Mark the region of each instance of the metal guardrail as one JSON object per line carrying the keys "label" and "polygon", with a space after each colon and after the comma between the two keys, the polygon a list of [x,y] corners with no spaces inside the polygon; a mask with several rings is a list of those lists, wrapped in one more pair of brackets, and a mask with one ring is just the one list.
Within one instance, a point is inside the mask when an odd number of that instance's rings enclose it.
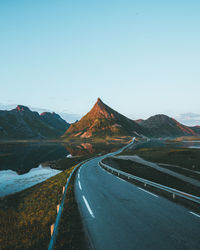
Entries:
{"label": "metal guardrail", "polygon": [[110,170],[111,170],[112,173],[117,173],[119,177],[119,175],[121,175],[125,177],[127,177],[127,179],[133,179],[139,182],[144,184],[144,186],[148,185],[155,188],[160,190],[165,191],[172,194],[173,198],[175,198],[175,196],[178,196],[186,199],[196,203],[200,204],[200,197],[195,196],[178,190],[162,185],[145,179],[129,174],[111,167],[101,162],[100,160],[99,165],[105,169]]}
{"label": "metal guardrail", "polygon": [[53,234],[52,234],[48,248],[48,250],[50,250],[54,249],[54,246],[55,244],[58,231],[58,229],[61,217],[62,211],[63,211],[64,203],[66,196],[68,187],[71,179],[74,173],[77,169],[78,168],[83,164],[89,160],[86,160],[80,163],[74,168],[69,177],[67,180],[67,182],[65,186],[63,195],[61,203],[59,207],[59,210],[57,215],[55,224],[54,225]]}

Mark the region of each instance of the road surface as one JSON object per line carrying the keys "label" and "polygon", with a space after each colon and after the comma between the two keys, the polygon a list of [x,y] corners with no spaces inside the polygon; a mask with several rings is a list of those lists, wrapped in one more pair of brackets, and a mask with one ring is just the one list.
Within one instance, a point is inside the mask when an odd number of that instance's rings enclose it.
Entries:
{"label": "road surface", "polygon": [[200,216],[173,202],[142,189],[107,172],[98,166],[98,162],[104,157],[102,156],[89,161],[82,166],[76,174],[75,185],[75,194],[81,214],[87,235],[93,249],[102,250],[131,250],[136,249],[143,250],[160,250],[164,249],[169,250],[183,250],[188,249],[195,250],[200,249]]}

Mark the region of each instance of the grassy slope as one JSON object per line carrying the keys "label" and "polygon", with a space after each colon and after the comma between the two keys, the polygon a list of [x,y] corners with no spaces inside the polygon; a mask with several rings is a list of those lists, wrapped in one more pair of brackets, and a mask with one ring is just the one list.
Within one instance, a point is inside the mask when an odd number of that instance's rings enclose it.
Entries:
{"label": "grassy slope", "polygon": [[137,163],[133,162],[129,160],[125,160],[108,158],[104,160],[105,163],[120,170],[131,174],[151,181],[180,190],[184,192],[190,193],[195,195],[200,196],[200,192],[199,188],[178,179],[169,175],[156,170],[150,167]]}
{"label": "grassy slope", "polygon": [[199,149],[179,148],[171,148],[157,147],[153,147],[151,148],[140,148],[132,150],[129,150],[122,153],[124,155],[136,155],[140,156],[146,160],[159,163],[171,164],[176,165],[192,170],[200,171],[200,151]]}
{"label": "grassy slope", "polygon": [[[69,169],[43,182],[23,191],[0,199],[0,249],[47,249],[50,239],[50,225],[55,222],[56,214],[56,205],[60,202],[62,195],[62,187],[66,184],[66,180],[72,170],[72,166]],[[74,206],[72,201],[69,206]],[[73,208],[68,211],[73,213]]]}

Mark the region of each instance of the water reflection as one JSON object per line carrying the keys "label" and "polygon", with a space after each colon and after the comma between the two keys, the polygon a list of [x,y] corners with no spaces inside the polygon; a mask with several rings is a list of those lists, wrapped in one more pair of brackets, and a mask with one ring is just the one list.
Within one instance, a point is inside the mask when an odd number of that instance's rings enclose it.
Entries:
{"label": "water reflection", "polygon": [[36,168],[43,162],[51,160],[55,160],[64,157],[69,153],[66,148],[66,147],[60,144],[33,143],[25,144],[19,143],[17,144],[0,144],[0,170],[5,170],[9,169],[15,171],[19,174],[23,174],[27,172],[32,168]]}
{"label": "water reflection", "polygon": [[73,143],[66,145],[67,152],[68,150],[72,156],[77,156],[94,154],[96,155],[101,154],[105,154],[111,152],[113,152],[122,147],[125,144],[119,143],[110,143],[106,142],[98,143],[85,142],[83,143]]}
{"label": "water reflection", "polygon": [[4,170],[0,171],[0,197],[13,193],[18,192],[34,185],[40,183],[49,178],[61,172],[61,171],[53,169],[49,167],[44,167],[40,165],[39,166],[39,167],[31,169],[29,172],[22,175],[18,175],[15,171],[9,170]]}

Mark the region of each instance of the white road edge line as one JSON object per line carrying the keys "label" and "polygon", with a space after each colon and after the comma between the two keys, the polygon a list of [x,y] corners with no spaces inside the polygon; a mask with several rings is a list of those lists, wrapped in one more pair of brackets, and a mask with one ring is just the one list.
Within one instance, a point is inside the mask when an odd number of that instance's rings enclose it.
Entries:
{"label": "white road edge line", "polygon": [[78,181],[79,187],[81,191],[82,189],[82,187],[80,181]]}
{"label": "white road edge line", "polygon": [[103,168],[104,171],[108,174],[113,175],[111,173],[107,171]]}
{"label": "white road edge line", "polygon": [[137,188],[147,193],[152,195],[153,196],[158,198],[158,196],[146,190],[139,187]]}
{"label": "white road edge line", "polygon": [[78,173],[78,178],[80,178],[80,173]]}
{"label": "white road edge line", "polygon": [[109,173],[111,172],[106,171],[108,174],[113,176],[113,174]]}
{"label": "white road edge line", "polygon": [[190,211],[191,214],[200,218],[200,215]]}
{"label": "white road edge line", "polygon": [[117,177],[118,179],[124,182],[126,182],[124,179]]}
{"label": "white road edge line", "polygon": [[105,172],[108,172],[103,168],[101,169]]}
{"label": "white road edge line", "polygon": [[90,214],[94,219],[95,217],[86,199],[84,195],[82,196],[86,206]]}

